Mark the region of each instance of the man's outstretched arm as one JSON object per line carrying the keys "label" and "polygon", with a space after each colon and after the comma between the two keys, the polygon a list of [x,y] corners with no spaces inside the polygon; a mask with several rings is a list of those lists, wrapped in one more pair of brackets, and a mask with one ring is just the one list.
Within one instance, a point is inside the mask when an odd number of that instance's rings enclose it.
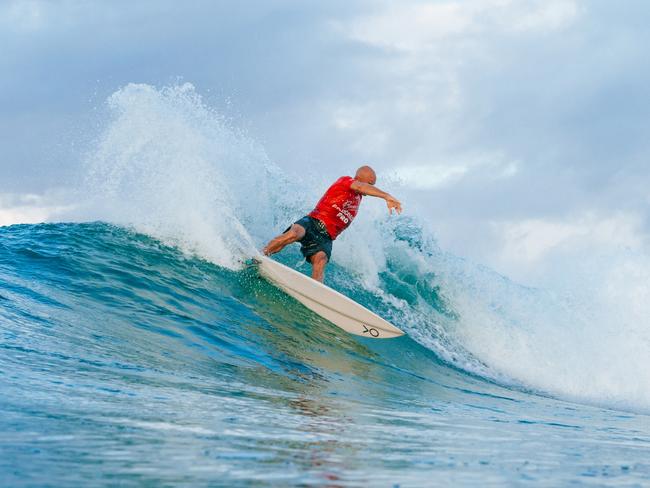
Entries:
{"label": "man's outstretched arm", "polygon": [[389,211],[392,215],[393,208],[399,215],[402,211],[401,202],[391,195],[368,183],[361,182],[355,180],[351,185],[351,189],[363,195],[372,196],[382,198],[386,201]]}

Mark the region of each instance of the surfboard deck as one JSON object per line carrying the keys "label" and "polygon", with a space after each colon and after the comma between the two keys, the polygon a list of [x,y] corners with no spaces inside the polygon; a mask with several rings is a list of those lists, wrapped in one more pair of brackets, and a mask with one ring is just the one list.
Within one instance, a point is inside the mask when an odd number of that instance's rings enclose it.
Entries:
{"label": "surfboard deck", "polygon": [[347,332],[365,337],[379,339],[400,337],[404,332],[376,314],[349,298],[335,290],[309,277],[266,256],[257,256],[252,259],[257,264],[260,275],[314,312]]}

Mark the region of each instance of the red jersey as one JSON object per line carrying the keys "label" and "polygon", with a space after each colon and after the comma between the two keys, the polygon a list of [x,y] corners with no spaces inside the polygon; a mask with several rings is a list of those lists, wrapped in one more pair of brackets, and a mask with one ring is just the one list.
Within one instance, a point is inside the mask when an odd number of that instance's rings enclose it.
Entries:
{"label": "red jersey", "polygon": [[334,240],[344,230],[348,227],[357,214],[362,197],[363,196],[350,188],[355,179],[349,176],[343,176],[334,182],[321,198],[313,211],[308,214],[310,216],[323,222],[330,236]]}

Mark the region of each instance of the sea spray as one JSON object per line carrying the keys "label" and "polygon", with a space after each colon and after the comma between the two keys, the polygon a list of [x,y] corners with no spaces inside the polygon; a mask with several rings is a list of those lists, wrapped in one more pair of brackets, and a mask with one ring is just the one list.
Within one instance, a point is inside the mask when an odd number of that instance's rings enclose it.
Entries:
{"label": "sea spray", "polygon": [[275,223],[268,206],[259,203],[273,201],[276,206],[283,208],[284,194],[270,183],[270,175],[277,172],[260,147],[244,135],[230,128],[224,118],[207,108],[190,83],[158,90],[148,85],[130,84],[114,93],[108,100],[109,120],[99,137],[97,145],[86,157],[87,174],[83,190],[89,201],[88,217],[128,225],[205,257],[222,266],[235,269],[242,260],[255,252],[255,244],[249,229],[267,234]]}

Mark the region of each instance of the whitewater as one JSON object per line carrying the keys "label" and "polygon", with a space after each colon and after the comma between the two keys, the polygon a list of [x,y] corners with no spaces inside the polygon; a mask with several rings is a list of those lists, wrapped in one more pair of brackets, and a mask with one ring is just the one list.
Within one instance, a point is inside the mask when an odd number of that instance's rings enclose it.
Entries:
{"label": "whitewater", "polygon": [[[5,486],[71,486],[203,484],[213,486],[378,486],[603,485],[641,486],[650,482],[650,318],[649,257],[630,252],[609,256],[585,256],[580,269],[552,287],[526,286],[438,246],[434,224],[412,212],[390,217],[380,202],[365,199],[354,225],[337,240],[325,282],[400,327],[408,336],[381,342],[350,336],[310,312],[262,279],[245,263],[263,243],[309,210],[334,176],[322,171],[288,174],[267,157],[263,147],[202,100],[190,83],[160,88],[134,83],[117,91],[106,101],[106,114],[86,148],[79,177],[47,223],[0,226],[0,478]],[[308,274],[297,247],[278,254],[278,260]],[[380,174],[379,185],[398,195],[401,182]]]}

